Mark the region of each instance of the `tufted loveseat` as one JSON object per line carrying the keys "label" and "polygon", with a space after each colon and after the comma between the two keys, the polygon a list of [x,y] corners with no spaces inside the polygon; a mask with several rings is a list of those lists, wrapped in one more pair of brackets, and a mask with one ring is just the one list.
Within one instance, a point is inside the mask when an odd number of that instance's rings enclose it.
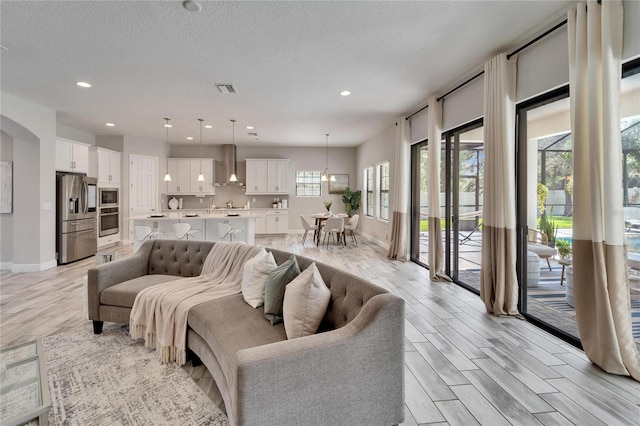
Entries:
{"label": "tufted loveseat", "polygon": [[[195,362],[203,362],[213,377],[222,397],[231,425],[267,424],[290,425],[334,424],[399,424],[404,418],[404,303],[402,299],[356,276],[327,265],[315,262],[332,295],[329,305],[317,335],[288,340],[282,323],[272,326],[264,315],[263,308],[252,308],[237,294],[201,304],[191,309],[188,318],[187,346]],[[197,241],[151,240],[144,243],[134,256],[92,268],[88,272],[89,319],[94,320],[94,333],[101,333],[103,321],[127,323],[137,293],[148,286],[187,276],[199,275],[206,257],[214,243]],[[270,249],[278,265],[288,259],[291,253]],[[301,270],[306,269],[314,260],[296,255]]]}

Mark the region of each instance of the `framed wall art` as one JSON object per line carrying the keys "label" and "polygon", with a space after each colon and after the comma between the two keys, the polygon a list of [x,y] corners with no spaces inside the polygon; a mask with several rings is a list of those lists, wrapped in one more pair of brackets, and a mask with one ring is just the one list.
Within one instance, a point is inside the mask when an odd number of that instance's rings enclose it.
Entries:
{"label": "framed wall art", "polygon": [[0,213],[13,213],[13,207],[12,190],[13,188],[13,161],[0,161]]}
{"label": "framed wall art", "polygon": [[349,185],[349,174],[334,174],[329,176],[329,194],[342,194]]}

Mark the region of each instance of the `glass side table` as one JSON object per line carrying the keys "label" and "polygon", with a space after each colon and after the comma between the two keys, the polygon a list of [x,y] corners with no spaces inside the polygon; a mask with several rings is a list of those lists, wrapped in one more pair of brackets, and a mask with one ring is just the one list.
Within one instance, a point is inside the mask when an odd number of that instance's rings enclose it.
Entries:
{"label": "glass side table", "polygon": [[31,422],[42,425],[48,425],[48,412],[51,404],[46,376],[46,367],[40,340],[9,348],[0,351],[0,424],[7,426],[20,425]]}

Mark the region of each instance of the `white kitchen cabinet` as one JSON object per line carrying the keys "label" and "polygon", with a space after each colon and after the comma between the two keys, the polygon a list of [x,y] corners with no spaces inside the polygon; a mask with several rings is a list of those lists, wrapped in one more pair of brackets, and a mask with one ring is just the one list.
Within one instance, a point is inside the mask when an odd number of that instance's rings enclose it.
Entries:
{"label": "white kitchen cabinet", "polygon": [[266,194],[268,186],[267,178],[268,174],[268,160],[258,159],[246,159],[246,194]]}
{"label": "white kitchen cabinet", "polygon": [[208,195],[215,194],[213,183],[213,164],[214,160],[211,158],[202,158],[202,172],[205,178],[205,182],[198,182],[197,179],[200,172],[200,159],[185,158],[187,159],[168,158],[168,169],[173,181],[167,182],[167,194],[177,194]]}
{"label": "white kitchen cabinet", "polygon": [[288,194],[288,160],[268,160],[268,192],[274,194]]}
{"label": "white kitchen cabinet", "polygon": [[246,159],[246,194],[250,195],[263,194],[288,194],[289,190],[288,185],[288,159]]}
{"label": "white kitchen cabinet", "polygon": [[56,170],[61,171],[81,173],[88,173],[89,165],[89,145],[68,140],[62,140],[58,139],[56,142]]}
{"label": "white kitchen cabinet", "polygon": [[266,234],[286,234],[288,231],[288,211],[275,209],[272,211],[266,211]]}
{"label": "white kitchen cabinet", "polygon": [[251,215],[256,218],[255,219],[255,234],[266,234],[266,213],[264,212],[254,211]]}
{"label": "white kitchen cabinet", "polygon": [[119,152],[101,148],[91,148],[89,154],[89,169],[88,176],[97,177],[99,185],[105,187],[119,187],[120,183],[121,161],[121,153]]}

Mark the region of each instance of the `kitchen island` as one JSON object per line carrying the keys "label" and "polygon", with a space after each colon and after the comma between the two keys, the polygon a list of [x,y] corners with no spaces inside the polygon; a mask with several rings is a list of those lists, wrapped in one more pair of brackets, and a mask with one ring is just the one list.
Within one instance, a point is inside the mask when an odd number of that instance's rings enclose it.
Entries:
{"label": "kitchen island", "polygon": [[[190,224],[192,229],[197,229],[201,231],[190,237],[190,239],[210,241],[221,241],[218,228],[219,223],[227,223],[234,229],[241,230],[234,235],[233,241],[243,241],[251,244],[255,244],[255,227],[256,217],[261,217],[249,211],[244,211],[241,213],[217,212],[215,211],[211,213],[201,213],[169,212],[160,215],[129,217],[133,227],[142,225],[148,226],[154,231],[159,231],[164,233],[156,238],[171,239],[177,239],[176,235],[173,229],[173,224],[181,222]],[[142,243],[136,238],[134,233],[134,252],[136,252]]]}

